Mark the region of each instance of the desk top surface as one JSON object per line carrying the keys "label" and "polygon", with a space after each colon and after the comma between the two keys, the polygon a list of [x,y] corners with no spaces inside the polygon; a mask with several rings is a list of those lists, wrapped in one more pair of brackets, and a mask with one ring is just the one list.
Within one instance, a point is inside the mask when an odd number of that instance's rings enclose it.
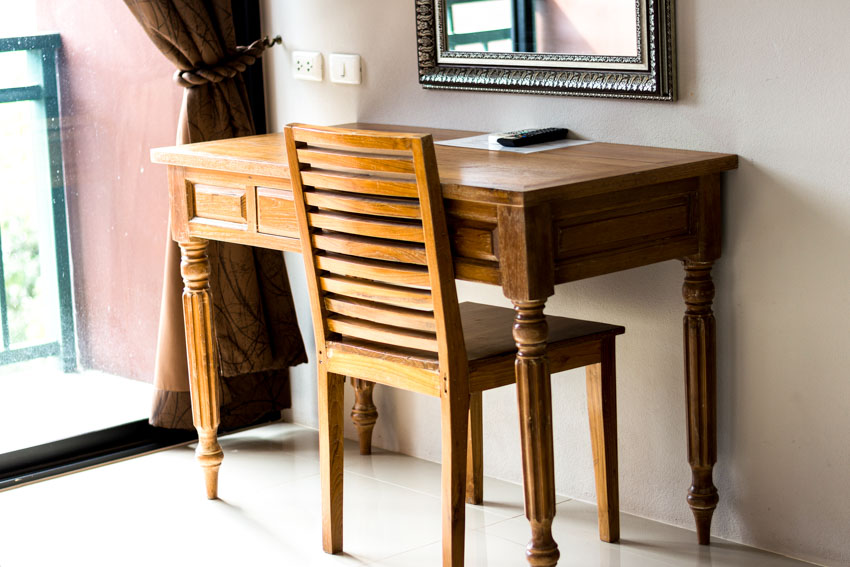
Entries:
{"label": "desk top surface", "polygon": [[[737,168],[737,155],[604,143],[592,143],[527,154],[500,152],[435,145],[444,197],[509,204],[528,205],[554,198],[575,198],[726,171]],[[289,177],[282,132],[156,149],[151,150],[151,159],[156,163],[273,177]],[[476,135],[476,132],[418,127],[357,123],[344,126],[366,129],[430,133],[436,141]]]}

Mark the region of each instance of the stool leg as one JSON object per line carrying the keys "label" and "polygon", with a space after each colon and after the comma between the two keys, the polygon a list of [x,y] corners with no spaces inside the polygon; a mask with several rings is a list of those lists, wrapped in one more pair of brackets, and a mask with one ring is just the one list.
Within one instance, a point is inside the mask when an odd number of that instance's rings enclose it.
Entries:
{"label": "stool leg", "polygon": [[586,367],[586,378],[589,418],[597,496],[600,539],[607,542],[618,542],[620,534],[619,515],[616,398],[616,382],[614,337],[603,339],[601,347],[602,355],[600,363]]}
{"label": "stool leg", "polygon": [[466,496],[466,502],[470,504],[479,505],[483,504],[483,415],[482,392],[475,392],[470,395],[467,475]]}
{"label": "stool leg", "polygon": [[378,417],[378,413],[374,404],[372,396],[375,383],[363,379],[352,378],[351,381],[355,396],[355,402],[351,412],[351,418],[359,434],[359,446],[361,455],[370,455],[372,447],[372,439],[373,429]]}
{"label": "stool leg", "polygon": [[328,553],[337,553],[342,551],[343,545],[343,461],[344,445],[343,428],[344,376],[328,372],[324,363],[320,358],[318,366],[318,404],[320,467],[322,502],[323,550]]}

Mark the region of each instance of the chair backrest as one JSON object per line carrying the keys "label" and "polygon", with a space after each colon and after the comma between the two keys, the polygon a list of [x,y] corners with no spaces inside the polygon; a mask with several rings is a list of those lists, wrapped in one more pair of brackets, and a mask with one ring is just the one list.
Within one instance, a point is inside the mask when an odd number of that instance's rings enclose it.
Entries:
{"label": "chair backrest", "polygon": [[466,356],[458,308],[450,246],[433,143],[430,135],[354,130],[293,124],[285,128],[286,147],[310,294],[317,348],[327,348],[328,341],[366,341],[371,345],[436,353],[441,376],[466,374]]}

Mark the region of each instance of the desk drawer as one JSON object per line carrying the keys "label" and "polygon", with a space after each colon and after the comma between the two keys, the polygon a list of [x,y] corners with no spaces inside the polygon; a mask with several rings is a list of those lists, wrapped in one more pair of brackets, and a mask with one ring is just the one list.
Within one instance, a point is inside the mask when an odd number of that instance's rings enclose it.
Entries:
{"label": "desk drawer", "polygon": [[247,224],[246,190],[244,186],[226,186],[198,181],[188,180],[187,186],[190,209],[189,220],[205,220],[222,221],[240,224]]}
{"label": "desk drawer", "polygon": [[294,206],[292,189],[275,188],[256,186],[257,202],[257,233],[299,238],[299,231]]}
{"label": "desk drawer", "polygon": [[571,281],[659,261],[683,257],[697,250],[698,179],[687,179],[679,181],[645,187],[629,191],[628,199],[618,197],[617,193],[565,203],[553,214],[556,270],[556,282]]}
{"label": "desk drawer", "polygon": [[626,211],[614,216],[584,220],[579,218],[576,223],[565,223],[558,226],[557,237],[557,257],[563,258],[625,247],[672,237],[688,235],[691,231],[692,218],[690,198],[684,196],[651,204],[646,209]]}

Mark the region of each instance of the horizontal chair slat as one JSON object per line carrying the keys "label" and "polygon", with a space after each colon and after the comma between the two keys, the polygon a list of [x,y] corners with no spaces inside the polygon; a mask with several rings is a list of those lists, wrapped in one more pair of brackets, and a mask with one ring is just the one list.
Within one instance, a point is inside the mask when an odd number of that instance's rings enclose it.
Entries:
{"label": "horizontal chair slat", "polygon": [[355,154],[329,149],[306,148],[298,150],[299,161],[309,164],[313,167],[348,168],[368,171],[413,174],[414,170],[412,161],[406,158],[386,155],[378,156],[368,156],[364,154]]}
{"label": "horizontal chair slat", "polygon": [[328,311],[342,315],[407,329],[434,333],[436,329],[435,319],[432,313],[390,306],[364,300],[350,298],[342,296],[326,295],[324,299],[324,305]]}
{"label": "horizontal chair slat", "polygon": [[316,264],[319,269],[328,271],[340,275],[357,277],[375,280],[386,283],[404,285],[426,286],[430,285],[429,275],[426,269],[418,266],[386,263],[369,260],[335,256],[323,256],[315,256]]}
{"label": "horizontal chair slat", "polygon": [[389,134],[385,132],[377,132],[361,131],[357,133],[347,132],[340,129],[328,128],[314,129],[304,125],[294,124],[296,128],[293,132],[295,140],[309,144],[351,146],[366,149],[381,149],[401,151],[409,151],[411,147],[409,134]]}
{"label": "horizontal chair slat", "polygon": [[435,352],[437,351],[437,343],[436,336],[432,333],[427,333],[409,330],[388,325],[374,323],[340,315],[332,315],[327,318],[328,330],[346,336],[403,347]]}
{"label": "horizontal chair slat", "polygon": [[303,183],[307,186],[357,193],[413,198],[418,197],[418,190],[415,182],[411,181],[381,178],[361,174],[311,169],[301,172]]}
{"label": "horizontal chair slat", "polygon": [[388,304],[416,309],[427,310],[433,310],[433,303],[430,291],[387,284],[340,276],[324,275],[319,280],[322,290],[357,298],[370,299]]}
{"label": "horizontal chair slat", "polygon": [[426,265],[426,257],[424,245],[420,244],[395,241],[337,233],[321,233],[312,235],[314,247],[318,249],[333,252],[377,260],[394,261],[422,265]]}
{"label": "horizontal chair slat", "polygon": [[[395,347],[377,343],[373,346],[385,351],[384,358],[361,353],[357,348],[351,349],[347,346],[350,339],[343,343],[328,341],[327,371],[364,379],[394,387],[405,388],[428,395],[440,396],[440,385],[435,354],[432,365],[411,365],[413,358],[401,356],[386,356],[386,351]],[[403,351],[410,349],[397,349]]]}
{"label": "horizontal chair slat", "polygon": [[308,221],[312,227],[359,235],[413,242],[424,243],[424,232],[421,225],[417,223],[379,219],[375,218],[342,213],[328,212],[309,212]]}
{"label": "horizontal chair slat", "polygon": [[323,191],[307,191],[305,195],[305,201],[309,205],[325,209],[347,212],[380,216],[415,219],[421,218],[421,210],[417,201],[383,197],[363,196],[356,196],[348,194]]}

